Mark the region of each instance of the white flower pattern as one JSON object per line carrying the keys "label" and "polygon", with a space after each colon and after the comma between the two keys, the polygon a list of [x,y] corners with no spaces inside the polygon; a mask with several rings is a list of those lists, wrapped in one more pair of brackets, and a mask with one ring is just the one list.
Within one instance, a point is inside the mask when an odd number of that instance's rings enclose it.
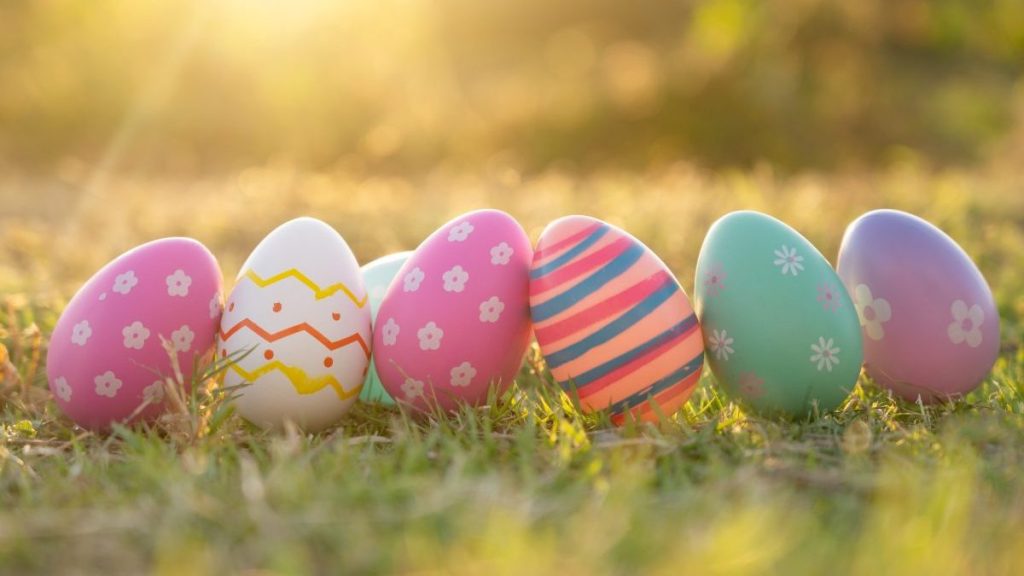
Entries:
{"label": "white flower pattern", "polygon": [[805,259],[797,253],[796,248],[791,248],[786,245],[782,245],[781,248],[774,251],[776,258],[772,263],[777,267],[781,267],[781,272],[783,275],[790,274],[795,277],[805,268],[801,262]]}
{"label": "white flower pattern", "polygon": [[892,310],[888,301],[881,298],[875,298],[869,286],[860,284],[855,287],[853,298],[860,323],[869,338],[876,341],[883,339],[885,335],[884,324],[890,320],[892,315]]}
{"label": "white flower pattern", "polygon": [[496,323],[499,319],[506,305],[496,296],[494,296],[480,304],[479,309],[480,310],[479,321],[486,323]]}
{"label": "white flower pattern", "polygon": [[194,332],[190,329],[188,325],[182,325],[179,329],[172,332],[171,339],[173,345],[176,352],[186,352],[190,350],[195,336]]}
{"label": "white flower pattern", "polygon": [[157,380],[143,389],[143,399],[145,403],[151,405],[163,402],[165,394],[165,386],[163,380]]}
{"label": "white flower pattern", "polygon": [[840,349],[834,346],[834,341],[831,337],[827,340],[823,337],[819,337],[817,344],[811,344],[810,348],[814,353],[810,358],[810,362],[815,364],[819,372],[826,368],[828,372],[831,372],[834,366],[841,363],[838,356]]}
{"label": "white flower pattern", "polygon": [[510,262],[511,256],[515,253],[507,242],[502,242],[490,250],[491,259],[490,261],[492,265],[506,265]]}
{"label": "white flower pattern", "polygon": [[733,349],[734,339],[728,335],[726,330],[713,330],[711,335],[708,340],[710,347],[718,360],[728,361],[730,356],[736,351]]}
{"label": "white flower pattern", "polygon": [[403,279],[403,292],[416,292],[420,286],[425,277],[425,273],[418,266],[405,275]]}
{"label": "white flower pattern", "polygon": [[407,377],[401,387],[402,391],[408,400],[412,400],[418,397],[423,397],[424,385],[423,381]]}
{"label": "white flower pattern", "polygon": [[212,297],[209,303],[209,315],[210,319],[215,319],[222,312],[223,306],[220,295],[219,293],[215,293]]}
{"label": "white flower pattern", "polygon": [[419,329],[417,333],[420,349],[424,351],[431,350],[436,350],[440,349],[441,344],[444,334],[443,330],[437,326],[435,322],[432,321],[427,323],[424,327]]}
{"label": "white flower pattern", "polygon": [[122,386],[122,381],[116,377],[115,372],[109,371],[94,378],[95,390],[97,395],[109,398],[114,398],[119,390]]}
{"label": "white flower pattern", "polygon": [[451,369],[450,374],[451,378],[450,383],[452,387],[465,387],[469,386],[476,375],[478,371],[468,362],[464,362],[457,366]]}
{"label": "white flower pattern", "polygon": [[389,318],[382,328],[382,334],[383,344],[386,346],[394,346],[397,342],[397,338],[400,332],[400,327],[394,318]]}
{"label": "white flower pattern", "polygon": [[976,304],[970,307],[962,300],[956,300],[951,307],[953,321],[948,325],[947,334],[952,344],[961,344],[966,342],[969,347],[976,348],[981,345],[983,338],[981,327],[984,321],[984,313],[981,307]]}
{"label": "white flower pattern", "polygon": [[176,297],[187,297],[189,290],[193,280],[181,269],[177,269],[174,273],[166,277],[167,291],[169,296]]}
{"label": "white flower pattern", "polygon": [[122,331],[124,347],[130,349],[141,350],[144,346],[151,333],[149,329],[144,326],[141,321],[136,321],[128,326],[124,327]]}
{"label": "white flower pattern", "polygon": [[71,342],[79,346],[85,346],[92,334],[92,329],[90,323],[86,319],[74,325],[72,332]]}
{"label": "white flower pattern", "polygon": [[65,402],[69,402],[71,400],[72,390],[65,377],[60,377],[54,380],[55,390],[55,395]]}
{"label": "white flower pattern", "polygon": [[464,291],[466,283],[469,279],[469,274],[461,265],[457,265],[445,272],[442,276],[444,283],[443,289],[447,292],[454,292],[459,293]]}
{"label": "white flower pattern", "polygon": [[139,281],[133,270],[130,270],[117,276],[113,285],[112,290],[116,293],[126,295],[130,293],[133,288],[137,285]]}
{"label": "white flower pattern", "polygon": [[448,239],[449,242],[462,242],[466,240],[473,231],[474,229],[473,225],[467,221],[463,221],[449,230]]}

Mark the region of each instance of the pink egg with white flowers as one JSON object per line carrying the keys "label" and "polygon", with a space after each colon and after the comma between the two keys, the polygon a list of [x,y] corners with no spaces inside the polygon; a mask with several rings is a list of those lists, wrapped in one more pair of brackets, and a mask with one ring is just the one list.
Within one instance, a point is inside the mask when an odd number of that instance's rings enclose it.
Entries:
{"label": "pink egg with white flowers", "polygon": [[397,273],[380,306],[374,333],[374,355],[381,382],[390,395],[399,402],[421,410],[435,405],[447,411],[464,402],[475,406],[485,402],[492,386],[501,394],[515,379],[530,341],[531,329],[529,309],[529,270],[532,259],[531,243],[521,226],[508,214],[495,210],[481,210],[462,215],[441,227],[424,241]]}
{"label": "pink egg with white flowers", "polygon": [[837,271],[853,299],[862,328],[865,371],[880,385],[911,401],[935,402],[961,396],[976,388],[988,374],[998,357],[1000,345],[1000,320],[993,295],[982,274],[962,248],[941,230],[921,218],[895,210],[876,210],[861,216],[847,228],[840,249]]}
{"label": "pink egg with white flowers", "polygon": [[155,420],[166,408],[164,379],[174,375],[171,354],[175,356],[186,386],[190,384],[194,369],[212,348],[222,312],[221,272],[214,256],[199,242],[186,238],[166,238],[142,245],[122,255],[97,272],[74,296],[59,319],[52,334],[47,359],[47,375],[57,405],[76,423],[88,429],[103,430],[116,423]]}

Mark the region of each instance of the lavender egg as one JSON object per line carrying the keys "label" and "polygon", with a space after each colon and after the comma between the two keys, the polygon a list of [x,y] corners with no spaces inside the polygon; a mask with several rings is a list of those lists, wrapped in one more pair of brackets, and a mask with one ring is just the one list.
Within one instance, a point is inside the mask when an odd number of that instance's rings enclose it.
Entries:
{"label": "lavender egg", "polygon": [[854,300],[861,326],[864,345],[864,369],[878,384],[909,400],[931,403],[962,396],[977,387],[989,373],[998,356],[1000,341],[1000,322],[993,295],[982,274],[962,248],[938,228],[918,217],[896,210],[876,210],[863,215],[847,227],[839,252],[837,272]]}

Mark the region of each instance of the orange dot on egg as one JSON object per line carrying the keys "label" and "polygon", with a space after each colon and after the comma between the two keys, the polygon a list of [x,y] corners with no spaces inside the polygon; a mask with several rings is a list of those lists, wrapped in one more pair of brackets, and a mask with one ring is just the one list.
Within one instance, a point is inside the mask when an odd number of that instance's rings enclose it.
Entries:
{"label": "orange dot on egg", "polygon": [[266,360],[270,360],[274,358],[274,354],[273,350],[269,349],[266,349],[264,353],[264,357]]}
{"label": "orange dot on egg", "polygon": [[222,357],[226,357],[227,355],[227,351],[226,349],[222,349],[221,351],[221,355]]}
{"label": "orange dot on egg", "polygon": [[337,321],[340,320],[341,316],[340,313],[336,312],[335,311],[332,315],[333,320]]}
{"label": "orange dot on egg", "polygon": [[234,301],[229,304],[228,310],[230,311],[234,311],[235,307]]}
{"label": "orange dot on egg", "polygon": [[275,302],[273,305],[273,310],[276,314],[276,312],[280,312],[282,308],[282,304],[279,302]]}
{"label": "orange dot on egg", "polygon": [[324,366],[329,368],[333,366],[334,360],[330,357],[326,357],[323,362]]}

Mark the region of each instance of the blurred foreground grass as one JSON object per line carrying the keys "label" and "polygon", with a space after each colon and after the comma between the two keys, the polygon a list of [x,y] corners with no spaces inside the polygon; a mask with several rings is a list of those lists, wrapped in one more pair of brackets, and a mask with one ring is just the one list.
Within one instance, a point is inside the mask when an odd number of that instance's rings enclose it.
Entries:
{"label": "blurred foreground grass", "polygon": [[[0,289],[5,301],[0,338],[11,354],[0,390],[0,567],[5,572],[201,573],[701,574],[827,573],[844,574],[1012,574],[1024,567],[1024,393],[1021,323],[1024,316],[1024,198],[1021,175],[1014,168],[933,172],[908,162],[883,172],[843,176],[780,177],[769,171],[708,173],[682,165],[649,173],[548,171],[529,177],[499,165],[470,176],[439,171],[418,177],[378,177],[354,172],[310,173],[276,166],[205,179],[94,178],[70,164],[54,179],[0,179]],[[864,381],[842,410],[809,422],[779,423],[746,416],[719,396],[709,375],[683,411],[657,426],[612,430],[598,417],[580,418],[556,395],[537,355],[526,364],[516,390],[493,405],[431,422],[360,405],[337,431],[319,436],[262,434],[236,419],[192,432],[124,430],[105,438],[71,428],[48,400],[42,366],[45,337],[72,291],[102,264],[134,244],[165,235],[192,235],[211,247],[230,278],[261,237],[286,218],[308,213],[332,223],[347,238],[362,263],[390,251],[411,248],[452,215],[484,205],[503,208],[521,220],[534,239],[549,220],[568,213],[586,213],[620,224],[658,251],[690,290],[695,259],[708,224],[729,209],[760,209],[791,223],[833,260],[845,224],[867,209],[890,206],[918,213],[948,231],[974,257],[996,292],[1003,323],[1003,354],[991,378],[963,404],[926,408],[895,401]]]}

